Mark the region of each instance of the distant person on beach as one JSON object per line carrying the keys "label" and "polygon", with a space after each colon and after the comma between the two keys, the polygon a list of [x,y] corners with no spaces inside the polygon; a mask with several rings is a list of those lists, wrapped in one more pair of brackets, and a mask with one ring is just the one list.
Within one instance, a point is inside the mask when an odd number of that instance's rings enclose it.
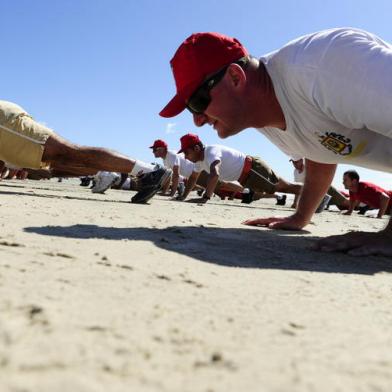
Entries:
{"label": "distant person on beach", "polygon": [[392,202],[392,191],[389,191],[369,182],[360,181],[360,175],[354,170],[349,170],[344,173],[343,178],[343,182],[345,189],[349,190],[350,199],[349,200],[349,210],[344,214],[351,215],[353,211],[360,203],[364,203],[372,209],[378,209],[377,218],[382,218],[386,214],[391,214]]}
{"label": "distant person on beach", "polygon": [[[178,189],[181,182],[183,183],[185,179],[189,178],[194,170],[194,164],[188,160],[187,161],[183,155],[176,152],[168,149],[168,144],[164,140],[158,139],[149,147],[151,148],[155,158],[161,158],[165,167],[172,170],[171,183],[168,181],[163,187],[162,192],[163,194],[168,193],[169,196],[174,197]],[[170,192],[168,192],[170,185],[172,186]]]}
{"label": "distant person on beach", "polygon": [[179,153],[184,153],[185,158],[196,164],[194,171],[187,182],[184,194],[181,200],[185,200],[189,193],[193,188],[197,181],[200,174],[203,170],[209,174],[204,193],[199,202],[206,202],[211,198],[219,181],[227,187],[230,186],[229,182],[237,181],[241,185],[228,190],[236,191],[236,189],[242,191],[247,188],[255,192],[260,192],[272,195],[276,192],[289,193],[295,194],[301,192],[301,186],[287,182],[276,174],[266,163],[259,158],[249,156],[237,150],[221,145],[213,145],[205,146],[196,134],[187,134],[181,137],[181,148]]}
{"label": "distant person on beach", "polygon": [[[5,101],[0,101],[0,160],[19,168],[42,169],[47,169],[55,171],[59,177],[92,175],[101,170],[136,174],[145,169],[143,162],[131,159],[116,152],[103,148],[82,146],[69,142],[58,135],[52,130],[34,120],[26,111],[16,104]],[[169,172],[162,168],[145,175],[143,188],[138,195],[133,196],[132,202],[145,202],[155,194],[161,187],[163,180],[167,178]]]}
{"label": "distant person on beach", "polygon": [[[188,179],[193,173],[195,168],[195,164],[184,157],[183,153],[180,154],[173,150],[169,150],[166,142],[161,139],[156,139],[151,147],[155,158],[161,158],[165,167],[171,169],[173,173],[172,176],[171,189],[169,196],[174,197],[177,187],[179,190],[179,199],[181,199],[185,190],[186,183]],[[244,192],[243,187],[230,182],[226,182],[218,181],[213,192],[223,200],[227,197],[239,199],[244,203],[249,204],[263,196],[248,190]],[[209,174],[205,171],[201,171],[198,177],[194,189],[201,195],[207,186]],[[165,194],[170,186],[169,182],[163,186],[162,193]],[[283,199],[276,195],[271,196],[275,198]]]}
{"label": "distant person on beach", "polygon": [[0,180],[3,179],[18,179],[23,180],[27,178],[28,174],[29,173],[25,170],[11,167],[7,167],[5,162],[0,160]]}
{"label": "distant person on beach", "polygon": [[[392,173],[392,76],[392,46],[373,34],[354,28],[337,28],[310,34],[291,41],[283,47],[258,59],[252,56],[238,40],[216,33],[201,33],[193,34],[181,44],[171,61],[177,92],[175,96],[159,114],[164,117],[174,117],[186,108],[191,112],[196,126],[211,125],[222,139],[231,136],[253,126],[289,156],[295,159],[305,157],[306,178],[296,212],[290,216],[252,219],[243,223],[250,225],[262,225],[276,229],[300,230],[310,222],[312,216],[331,183],[338,163],[348,163]],[[314,248],[326,251],[341,251],[356,255],[380,254],[392,256],[392,220],[386,228],[378,232],[352,232],[319,240]]]}

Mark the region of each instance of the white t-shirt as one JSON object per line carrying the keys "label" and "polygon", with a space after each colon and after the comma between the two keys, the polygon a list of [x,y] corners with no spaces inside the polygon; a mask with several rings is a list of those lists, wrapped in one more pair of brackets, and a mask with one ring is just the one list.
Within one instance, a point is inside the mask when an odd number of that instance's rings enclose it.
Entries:
{"label": "white t-shirt", "polygon": [[203,169],[208,173],[210,173],[210,167],[212,163],[218,160],[221,162],[220,169],[220,174],[219,178],[224,181],[237,181],[241,175],[244,166],[246,155],[241,152],[231,148],[225,146],[219,145],[211,145],[205,147],[204,154],[204,160],[196,163],[195,166],[195,171],[200,173]]}
{"label": "white t-shirt", "polygon": [[182,176],[188,179],[194,170],[194,163],[184,158],[183,154],[178,154],[174,151],[168,150],[167,153],[166,157],[163,161],[164,166],[167,168],[173,169],[174,165],[179,167],[179,172],[180,176]]}
{"label": "white t-shirt", "polygon": [[289,43],[281,49],[261,58],[273,82],[274,88],[286,120],[286,130],[269,127],[257,129],[294,160],[303,157],[322,163],[338,163],[353,164],[377,170],[392,172],[392,46],[372,34],[359,30],[343,28],[322,31],[299,38]]}
{"label": "white t-shirt", "polygon": [[305,167],[300,173],[299,170],[295,168],[294,171],[294,182],[304,184],[305,180]]}

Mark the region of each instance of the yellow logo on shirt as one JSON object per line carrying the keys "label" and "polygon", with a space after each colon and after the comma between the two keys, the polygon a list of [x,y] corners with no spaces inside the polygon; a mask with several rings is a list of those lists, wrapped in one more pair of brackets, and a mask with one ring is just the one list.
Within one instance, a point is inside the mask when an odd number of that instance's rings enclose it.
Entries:
{"label": "yellow logo on shirt", "polygon": [[363,141],[358,144],[347,159],[351,159],[356,157],[360,155],[362,155],[361,154],[365,148],[367,144],[367,142],[365,141]]}
{"label": "yellow logo on shirt", "polygon": [[334,132],[325,132],[324,135],[320,134],[317,134],[318,138],[322,145],[328,149],[336,154],[344,156],[347,155],[351,155],[353,147],[351,143],[351,139],[347,138],[343,135],[338,134]]}

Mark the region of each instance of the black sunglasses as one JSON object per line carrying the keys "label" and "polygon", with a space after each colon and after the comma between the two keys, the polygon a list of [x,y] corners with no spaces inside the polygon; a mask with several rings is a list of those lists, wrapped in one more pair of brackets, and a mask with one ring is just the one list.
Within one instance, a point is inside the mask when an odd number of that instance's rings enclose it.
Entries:
{"label": "black sunglasses", "polygon": [[[203,82],[192,95],[189,99],[186,104],[186,108],[193,114],[201,114],[205,112],[211,101],[210,91],[215,87],[217,83],[222,80],[230,64],[229,64]],[[244,57],[233,63],[243,66],[248,62],[248,58]]]}
{"label": "black sunglasses", "polygon": [[213,87],[222,79],[225,74],[228,67],[225,67],[217,73],[212,76],[203,82],[201,86],[194,92],[188,101],[186,105],[187,109],[193,114],[200,114],[204,112],[210,104],[211,100],[210,92]]}

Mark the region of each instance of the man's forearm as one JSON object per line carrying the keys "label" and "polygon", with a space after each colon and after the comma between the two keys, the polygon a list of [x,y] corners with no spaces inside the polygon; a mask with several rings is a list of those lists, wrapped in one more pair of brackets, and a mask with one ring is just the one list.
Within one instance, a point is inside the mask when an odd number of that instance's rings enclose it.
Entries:
{"label": "man's forearm", "polygon": [[306,224],[310,221],[313,214],[323,197],[326,193],[333,179],[336,168],[336,165],[315,162],[307,159],[306,162],[306,177],[302,192],[298,203],[298,207],[295,215],[299,218]]}
{"label": "man's forearm", "polygon": [[163,185],[162,190],[162,194],[166,194],[168,191],[170,187],[170,180],[169,180]]}
{"label": "man's forearm", "polygon": [[380,206],[379,211],[377,216],[378,218],[382,218],[382,217],[386,212],[389,202],[390,198],[386,196],[382,195],[381,198],[380,202]]}
{"label": "man's forearm", "polygon": [[171,191],[170,196],[174,196],[178,187],[179,181],[179,175],[172,174],[172,187]]}
{"label": "man's forearm", "polygon": [[186,198],[192,190],[196,184],[198,178],[198,174],[197,176],[191,175],[188,179],[187,183],[186,184],[184,193],[182,197],[182,199],[186,199]]}
{"label": "man's forearm", "polygon": [[219,175],[217,174],[210,174],[207,185],[206,189],[205,194],[207,197],[211,198],[213,194],[219,179]]}
{"label": "man's forearm", "polygon": [[359,203],[360,202],[350,200],[349,203],[349,207],[346,213],[344,214],[347,215],[351,215],[354,210]]}

